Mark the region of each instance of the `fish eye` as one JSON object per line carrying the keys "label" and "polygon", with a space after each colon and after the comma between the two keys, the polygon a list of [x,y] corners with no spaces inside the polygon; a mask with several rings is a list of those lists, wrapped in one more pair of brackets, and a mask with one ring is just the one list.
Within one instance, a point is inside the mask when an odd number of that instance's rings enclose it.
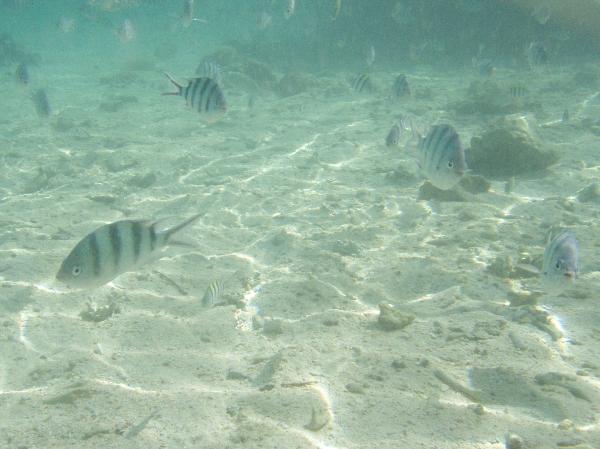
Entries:
{"label": "fish eye", "polygon": [[72,274],[75,276],[78,276],[81,272],[81,268],[78,266],[74,266],[72,270]]}
{"label": "fish eye", "polygon": [[454,166],[454,162],[451,160],[449,160],[447,166],[448,164],[448,168],[453,168]]}
{"label": "fish eye", "polygon": [[561,266],[560,261],[557,261],[555,265],[556,269],[559,269]]}

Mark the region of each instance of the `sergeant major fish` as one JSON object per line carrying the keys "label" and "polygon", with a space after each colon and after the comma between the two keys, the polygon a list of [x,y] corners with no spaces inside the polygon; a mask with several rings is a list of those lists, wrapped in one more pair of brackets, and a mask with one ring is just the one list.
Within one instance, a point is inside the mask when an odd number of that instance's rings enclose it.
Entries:
{"label": "sergeant major fish", "polygon": [[368,91],[369,92],[373,90],[373,85],[368,74],[360,74],[352,80],[351,84],[354,91],[360,93],[364,91]]}
{"label": "sergeant major fish", "polygon": [[465,158],[464,149],[461,143],[459,135],[451,125],[443,124],[433,126],[425,137],[418,136],[419,140],[417,147],[420,171],[435,187],[444,190],[448,190],[455,186],[461,179],[464,173],[467,168]]}
{"label": "sergeant major fish", "polygon": [[62,263],[56,277],[60,281],[73,288],[94,288],[99,287],[111,281],[123,273],[136,269],[147,262],[161,250],[168,245],[173,235],[199,218],[203,214],[197,214],[178,225],[162,230],[157,229],[157,222],[151,222],[147,220],[122,220],[101,226],[83,238],[73,249]]}
{"label": "sergeant major fish", "polygon": [[399,124],[397,124],[397,123],[393,125],[388,134],[385,141],[387,147],[388,146],[389,147],[398,145],[399,140],[400,138],[401,130]]}
{"label": "sergeant major fish", "polygon": [[561,289],[571,284],[576,278],[579,270],[578,253],[578,244],[574,233],[568,229],[563,229],[554,236],[549,238],[544,253],[542,272],[542,282],[545,287],[551,290]]}
{"label": "sergeant major fish", "polygon": [[211,306],[216,303],[224,290],[224,283],[219,280],[215,280],[209,284],[205,293],[202,299],[202,305],[206,307]]}
{"label": "sergeant major fish", "polygon": [[227,107],[226,101],[223,93],[218,83],[211,78],[205,77],[201,77],[190,79],[186,87],[180,84],[172,78],[169,74],[165,73],[169,80],[177,87],[178,91],[163,93],[163,95],[178,95],[184,97],[187,104],[200,113],[212,114],[226,111]]}
{"label": "sergeant major fish", "polygon": [[396,78],[392,87],[392,97],[397,99],[405,96],[411,95],[411,91],[406,75],[400,73]]}
{"label": "sergeant major fish", "polygon": [[51,115],[52,111],[49,100],[47,94],[45,90],[40,88],[40,89],[36,90],[32,96],[32,100],[34,104],[38,116],[43,117],[47,117]]}

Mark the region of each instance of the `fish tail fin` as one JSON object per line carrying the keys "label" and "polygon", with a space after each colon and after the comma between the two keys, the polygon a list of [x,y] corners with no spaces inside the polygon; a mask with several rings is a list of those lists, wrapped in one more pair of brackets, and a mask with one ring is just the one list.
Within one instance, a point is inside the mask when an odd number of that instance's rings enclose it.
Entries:
{"label": "fish tail fin", "polygon": [[167,92],[161,94],[163,95],[180,95],[183,88],[183,86],[176,81],[171,75],[165,72],[164,71],[165,76],[178,88],[177,92]]}
{"label": "fish tail fin", "polygon": [[181,223],[165,230],[160,232],[164,235],[164,241],[165,243],[169,242],[170,237],[182,229],[186,227],[194,222],[199,218],[205,214],[203,213],[198,213]]}

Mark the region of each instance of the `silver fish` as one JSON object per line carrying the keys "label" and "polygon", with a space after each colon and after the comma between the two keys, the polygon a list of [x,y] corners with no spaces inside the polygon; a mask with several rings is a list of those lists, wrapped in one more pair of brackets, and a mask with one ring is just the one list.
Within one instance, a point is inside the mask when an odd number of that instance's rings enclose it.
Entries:
{"label": "silver fish", "polygon": [[387,147],[393,146],[397,146],[400,138],[401,130],[400,126],[397,123],[392,126],[386,138],[385,142]]}
{"label": "silver fish", "polygon": [[542,280],[545,287],[551,290],[561,289],[571,284],[576,278],[579,270],[578,251],[578,244],[574,232],[564,229],[549,238],[544,253],[542,272]]}
{"label": "silver fish", "polygon": [[211,78],[205,77],[194,78],[188,81],[187,86],[183,86],[173,79],[170,75],[165,73],[171,82],[177,87],[178,91],[174,92],[163,93],[163,95],[178,95],[185,98],[187,104],[200,113],[212,114],[227,111],[227,106],[226,101],[223,93],[218,83]]}
{"label": "silver fish", "polygon": [[146,220],[123,220],[104,225],[89,234],[78,243],[62,263],[56,277],[60,281],[73,288],[94,288],[104,285],[123,273],[136,269],[153,258],[161,249],[168,245],[172,235],[189,225],[199,218],[203,214],[197,214],[180,224],[163,230],[157,230],[157,223]]}
{"label": "silver fish", "polygon": [[400,74],[396,78],[392,87],[392,97],[397,99],[411,94],[410,86],[409,86],[407,78],[404,74]]}
{"label": "silver fish", "polygon": [[215,280],[209,284],[205,293],[202,299],[202,305],[206,307],[211,306],[217,302],[221,295],[225,287],[223,282],[219,280]]}
{"label": "silver fish", "polygon": [[373,87],[372,83],[368,74],[360,74],[352,80],[351,84],[353,89],[354,90],[359,93],[366,91],[372,91]]}
{"label": "silver fish", "polygon": [[465,158],[464,149],[462,145],[458,134],[452,126],[445,124],[433,126],[424,138],[419,137],[418,149],[419,159],[419,164],[422,174],[436,187],[443,190],[447,190],[453,187],[459,182],[467,168]]}
{"label": "silver fish", "polygon": [[184,27],[189,27],[192,23],[194,20],[194,0],[184,0],[183,7],[182,18],[182,22]]}
{"label": "silver fish", "polygon": [[296,4],[295,0],[287,0],[287,4],[286,9],[284,13],[285,18],[288,19],[294,14],[295,10]]}

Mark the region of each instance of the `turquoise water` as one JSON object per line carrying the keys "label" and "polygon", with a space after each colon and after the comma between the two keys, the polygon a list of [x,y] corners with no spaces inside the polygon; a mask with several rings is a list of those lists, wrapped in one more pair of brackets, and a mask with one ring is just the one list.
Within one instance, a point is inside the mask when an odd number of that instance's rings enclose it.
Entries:
{"label": "turquoise water", "polygon": [[[430,448],[461,449],[518,447],[600,447],[598,400],[600,396],[597,300],[600,101],[600,43],[585,22],[600,12],[593,2],[578,2],[569,13],[556,2],[295,0],[293,11],[287,1],[194,1],[194,16],[183,18],[184,1],[76,1],[6,0],[0,2],[0,287],[0,448]],[[435,171],[419,169],[419,138],[438,124],[450,124],[460,137],[469,169],[447,190],[436,189]],[[55,277],[67,255],[89,234],[98,242],[88,264],[98,272],[115,268],[115,278],[99,287],[75,289]],[[572,230],[578,241],[579,271],[575,280],[559,278],[548,284],[541,273],[547,239],[563,227]],[[160,94],[177,90],[164,73],[185,87],[205,61],[215,64],[227,111],[198,110],[198,100]],[[152,222],[159,233],[197,214],[202,216],[175,234],[170,245],[154,247],[147,261],[125,266],[135,254],[146,252]],[[105,224],[143,218],[144,231],[136,235],[131,224],[119,224],[116,237],[96,231]],[[411,94],[395,97],[391,88],[398,74],[406,74]],[[401,130],[398,144],[386,147],[386,136],[395,123]],[[351,87],[359,74],[370,84],[359,93]],[[28,80],[16,76],[19,63],[27,66]]]}

